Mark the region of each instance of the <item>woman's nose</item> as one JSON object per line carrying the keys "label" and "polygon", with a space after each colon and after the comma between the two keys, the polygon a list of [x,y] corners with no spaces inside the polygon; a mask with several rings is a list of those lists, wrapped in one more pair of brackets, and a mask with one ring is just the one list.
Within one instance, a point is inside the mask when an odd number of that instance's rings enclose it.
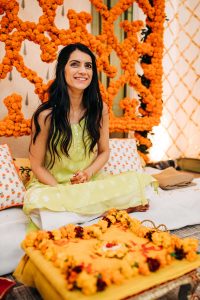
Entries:
{"label": "woman's nose", "polygon": [[86,73],[86,69],[83,63],[81,66],[80,64],[79,72],[82,73]]}

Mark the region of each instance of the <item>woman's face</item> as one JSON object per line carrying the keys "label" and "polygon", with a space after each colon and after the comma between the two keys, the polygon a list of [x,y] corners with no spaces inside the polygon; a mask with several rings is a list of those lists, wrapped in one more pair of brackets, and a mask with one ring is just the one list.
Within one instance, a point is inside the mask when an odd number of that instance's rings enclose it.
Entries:
{"label": "woman's face", "polygon": [[93,73],[92,61],[91,57],[87,54],[81,51],[77,50],[73,51],[75,52],[72,52],[67,63],[65,67],[65,77],[67,84],[68,87],[72,89],[83,90],[85,90],[90,84],[92,79]]}

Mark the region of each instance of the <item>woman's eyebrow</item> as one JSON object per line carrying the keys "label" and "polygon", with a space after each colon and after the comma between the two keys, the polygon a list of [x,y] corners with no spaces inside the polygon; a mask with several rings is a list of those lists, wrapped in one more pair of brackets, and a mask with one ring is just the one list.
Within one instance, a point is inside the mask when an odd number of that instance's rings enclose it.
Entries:
{"label": "woman's eyebrow", "polygon": [[76,62],[80,63],[80,61],[78,60],[70,60],[70,62]]}
{"label": "woman's eyebrow", "polygon": [[[72,63],[70,62],[75,62],[80,63],[82,61],[76,60],[71,60],[68,62]],[[85,61],[84,63],[92,64],[92,62],[90,61]]]}

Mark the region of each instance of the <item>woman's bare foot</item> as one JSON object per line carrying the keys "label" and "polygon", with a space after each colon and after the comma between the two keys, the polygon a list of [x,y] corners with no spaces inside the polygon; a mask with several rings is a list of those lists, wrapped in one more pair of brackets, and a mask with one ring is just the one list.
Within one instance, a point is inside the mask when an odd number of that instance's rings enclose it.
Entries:
{"label": "woman's bare foot", "polygon": [[[149,203],[145,204],[147,205],[141,205],[134,207],[130,207],[126,209],[122,209],[124,210],[128,213],[137,212],[144,212],[148,210],[149,208]],[[101,217],[103,217],[107,215],[108,213],[108,211],[107,211],[100,216]]]}
{"label": "woman's bare foot", "polygon": [[126,209],[125,209],[127,213],[138,212],[144,212],[148,210],[149,208],[149,204],[145,204],[147,205],[141,205],[134,207],[130,207]]}

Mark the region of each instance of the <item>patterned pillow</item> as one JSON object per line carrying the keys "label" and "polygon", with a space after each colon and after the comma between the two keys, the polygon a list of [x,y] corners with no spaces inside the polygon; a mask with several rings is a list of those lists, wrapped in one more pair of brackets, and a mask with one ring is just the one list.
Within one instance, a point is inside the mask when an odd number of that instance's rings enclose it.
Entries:
{"label": "patterned pillow", "polygon": [[0,210],[14,206],[21,206],[23,205],[23,201],[25,190],[25,188],[22,182],[19,177],[15,167],[13,161],[11,154],[7,145],[5,143],[4,145],[0,145]]}
{"label": "patterned pillow", "polygon": [[103,168],[103,171],[108,174],[118,174],[123,172],[130,171],[143,172],[143,171],[140,158],[137,149],[136,143],[134,139],[123,138],[121,139],[109,139],[110,156],[109,160]]}

